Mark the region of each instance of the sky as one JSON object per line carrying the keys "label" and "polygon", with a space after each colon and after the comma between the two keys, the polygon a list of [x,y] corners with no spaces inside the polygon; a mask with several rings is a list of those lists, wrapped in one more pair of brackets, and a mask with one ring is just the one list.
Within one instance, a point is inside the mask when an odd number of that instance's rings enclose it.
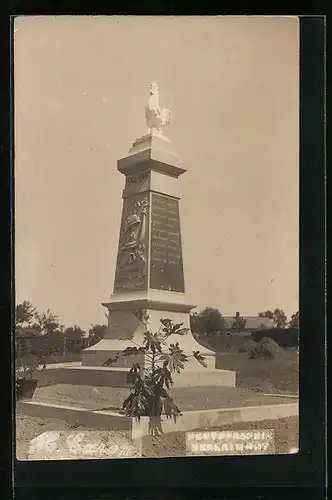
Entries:
{"label": "sky", "polygon": [[16,18],[14,29],[15,211],[15,282],[17,303],[29,299],[40,312],[50,308],[64,324],[87,328],[94,323],[107,323],[102,305],[112,294],[125,177],[117,171],[117,160],[126,156],[135,139],[147,133],[144,110],[151,80],[159,84],[161,106],[172,110],[173,121],[165,130],[187,171],[179,180],[183,194],[180,205],[184,266],[186,290],[199,309],[206,306],[217,307],[223,315],[254,315],[266,309],[283,308],[288,316],[298,310],[299,254],[299,20],[291,17],[174,17],[33,16]]}

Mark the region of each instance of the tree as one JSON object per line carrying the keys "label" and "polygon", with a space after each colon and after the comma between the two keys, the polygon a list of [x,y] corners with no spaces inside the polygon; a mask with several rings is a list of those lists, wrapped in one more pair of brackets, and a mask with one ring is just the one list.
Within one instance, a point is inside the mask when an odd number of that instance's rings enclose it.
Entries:
{"label": "tree", "polygon": [[244,330],[247,322],[243,317],[239,316],[235,316],[233,319],[232,325],[231,326],[232,330],[234,330],[238,332],[240,332]]}
{"label": "tree", "polygon": [[16,305],[15,310],[15,327],[14,331],[15,337],[15,353],[16,359],[20,359],[24,356],[30,356],[35,343],[33,339],[38,337],[40,332],[39,326],[35,324],[36,310],[30,301],[25,300],[21,303]]}
{"label": "tree", "polygon": [[64,331],[63,333],[65,341],[66,346],[68,350],[79,351],[81,350],[83,342],[83,338],[85,333],[85,331],[80,328],[80,327],[76,325],[73,327],[67,327]]}
{"label": "tree", "polygon": [[277,328],[285,328],[287,324],[287,317],[282,309],[275,309],[274,314],[274,318],[275,324]]}
{"label": "tree", "polygon": [[269,310],[262,312],[257,315],[260,317],[266,317],[273,320],[275,328],[285,328],[287,324],[287,317],[282,309],[276,308],[273,312]]}
{"label": "tree", "polygon": [[201,335],[203,334],[210,335],[214,334],[218,332],[224,332],[225,326],[225,321],[220,312],[216,309],[209,307],[207,307],[198,314],[195,314],[191,319],[191,323],[193,331]]}
{"label": "tree", "polygon": [[274,319],[273,312],[270,310],[268,310],[264,312],[260,312],[258,315],[258,317],[265,317],[273,320]]}
{"label": "tree", "polygon": [[67,327],[64,331],[64,335],[68,340],[72,339],[73,340],[79,340],[84,336],[85,332],[84,330],[79,327],[79,326],[76,325],[72,327]]}
{"label": "tree", "polygon": [[32,321],[35,316],[36,312],[36,310],[33,306],[29,301],[26,300],[21,303],[16,305],[15,310],[15,325],[19,327],[30,326]]}
{"label": "tree", "polygon": [[98,342],[104,338],[105,333],[107,329],[106,325],[95,324],[90,327],[88,334],[89,333],[88,341],[90,346],[97,344]]}
{"label": "tree", "polygon": [[58,316],[51,312],[49,308],[46,311],[40,314],[38,312],[36,315],[36,320],[42,334],[46,336],[50,337],[56,332],[63,331],[63,325],[60,324]]}
{"label": "tree", "polygon": [[130,373],[134,376],[133,384],[129,395],[123,403],[123,409],[126,416],[134,417],[139,421],[142,416],[150,416],[150,434],[157,434],[162,433],[161,418],[163,414],[168,418],[176,419],[181,414],[180,410],[174,402],[168,391],[173,384],[172,374],[181,373],[189,357],[193,357],[201,364],[206,367],[205,359],[197,350],[190,356],[186,355],[180,347],[178,342],[169,344],[168,341],[171,335],[184,335],[189,332],[189,328],[183,328],[183,324],[174,324],[170,319],[160,319],[161,326],[156,333],[152,333],[148,330],[146,321],[141,321],[145,326],[144,340],[141,346],[133,342],[133,347],[128,347],[113,358],[107,360],[104,365],[109,366],[117,361],[120,357],[138,355],[144,355],[145,361],[145,367],[138,363],[133,363]]}
{"label": "tree", "polygon": [[58,316],[56,314],[52,313],[50,309],[48,309],[44,312],[35,314],[36,320],[36,326],[39,330],[41,335],[44,339],[43,345],[41,348],[43,355],[57,353],[55,352],[63,354],[65,346],[63,330],[64,326],[60,324]]}
{"label": "tree", "polygon": [[300,319],[299,315],[299,311],[298,311],[292,315],[290,320],[288,324],[289,328],[299,328],[299,323]]}

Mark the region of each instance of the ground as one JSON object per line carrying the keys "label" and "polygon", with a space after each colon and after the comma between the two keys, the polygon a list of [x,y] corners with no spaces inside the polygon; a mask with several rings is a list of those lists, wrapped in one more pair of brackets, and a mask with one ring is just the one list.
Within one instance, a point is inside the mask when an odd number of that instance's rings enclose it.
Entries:
{"label": "ground", "polygon": [[[221,368],[237,371],[237,386],[241,389],[248,389],[256,392],[274,394],[298,394],[298,357],[295,349],[285,349],[281,357],[273,360],[265,359],[249,359],[245,353],[226,353],[221,356]],[[98,401],[98,407],[117,408],[123,399],[124,391],[110,388],[77,388],[73,387],[69,394],[54,386],[40,389],[48,390],[48,398],[52,399],[61,396],[63,403],[68,396],[72,402],[77,397],[77,402],[83,398],[87,407],[92,406]],[[225,430],[269,428],[274,428],[276,432],[276,453],[288,453],[291,448],[297,446],[298,436],[298,417],[291,417],[286,419],[240,424],[226,425]],[[70,426],[61,420],[53,419],[46,420],[17,414],[17,441],[16,441],[18,457],[23,460],[27,458],[27,448],[30,440],[47,430],[69,430]],[[172,433],[161,437],[144,437],[144,456],[149,457],[182,456],[185,450],[184,433]],[[214,392],[210,388],[206,388],[207,392],[203,398],[200,388],[193,388],[189,390],[175,390],[174,394],[181,409],[198,409],[191,404],[191,400],[202,407],[217,407]],[[217,394],[220,407],[227,406],[227,399],[225,395],[229,388],[221,389]],[[107,392],[112,392],[112,398]],[[75,395],[75,390],[80,392]]]}
{"label": "ground", "polygon": [[[293,417],[276,420],[267,420],[259,422],[235,423],[217,429],[218,431],[223,430],[247,430],[274,429],[276,438],[275,445],[275,452],[278,454],[284,454],[292,452],[291,450],[298,447],[298,417]],[[28,442],[40,434],[49,430],[68,431],[74,428],[63,421],[56,419],[45,419],[23,415],[18,415],[16,419],[17,436],[16,441],[17,458],[20,460],[28,460]],[[185,444],[185,436],[183,432],[174,432],[160,437],[156,436],[146,436],[143,440],[143,458],[151,458],[180,457],[186,455]],[[79,430],[89,430],[81,425]]]}
{"label": "ground", "polygon": [[[46,419],[38,417],[33,417],[21,414],[16,415],[16,457],[20,460],[28,460],[28,449],[30,441],[46,431],[60,431],[69,432],[75,430],[81,431],[96,430],[105,431],[105,429],[90,428],[82,426],[77,427],[70,425],[64,421],[59,419]],[[129,441],[132,434],[128,431],[121,431],[120,434],[127,437]]]}
{"label": "ground", "polygon": [[241,388],[269,393],[298,394],[299,380],[299,359],[296,348],[283,349],[281,358],[273,359],[249,359],[246,353],[226,353],[218,354],[219,358],[219,368],[227,370],[235,370],[237,374],[237,380],[236,385]]}
{"label": "ground", "polygon": [[[237,423],[226,425],[221,428],[209,430],[223,431],[252,430],[259,430],[274,429],[275,433],[275,454],[288,454],[293,449],[298,447],[298,417],[294,416],[288,418],[276,420],[266,420],[259,422],[255,422]],[[185,438],[184,433],[171,433],[161,437],[146,436],[143,446],[143,456],[146,458],[155,458],[185,456]]]}
{"label": "ground", "polygon": [[58,430],[56,431],[69,430],[70,426],[64,421],[57,419],[44,419],[36,417],[32,417],[22,414],[18,414],[16,417],[16,455],[19,460],[28,460],[28,447],[30,440],[47,431]]}

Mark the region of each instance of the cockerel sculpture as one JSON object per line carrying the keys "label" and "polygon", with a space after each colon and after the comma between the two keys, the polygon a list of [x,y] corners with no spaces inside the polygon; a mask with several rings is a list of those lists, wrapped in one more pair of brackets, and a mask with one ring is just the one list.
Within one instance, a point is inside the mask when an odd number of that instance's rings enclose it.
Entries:
{"label": "cockerel sculpture", "polygon": [[153,130],[157,132],[162,133],[161,127],[162,127],[170,123],[172,118],[172,114],[170,110],[166,109],[161,109],[159,103],[159,93],[157,84],[153,81],[150,85],[150,92],[146,109],[146,120],[150,135]]}

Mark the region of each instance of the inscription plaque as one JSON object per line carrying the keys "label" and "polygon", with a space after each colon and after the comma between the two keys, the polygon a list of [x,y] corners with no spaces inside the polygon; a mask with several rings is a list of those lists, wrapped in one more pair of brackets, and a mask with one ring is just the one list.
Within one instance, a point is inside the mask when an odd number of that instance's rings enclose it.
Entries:
{"label": "inscription plaque", "polygon": [[134,195],[148,191],[149,187],[150,172],[142,172],[138,174],[127,175],[124,192],[125,197],[130,197]]}
{"label": "inscription plaque", "polygon": [[151,235],[150,288],[154,289],[180,292],[184,293],[184,280],[181,238],[179,210],[179,201],[168,196],[152,193],[151,218]]}
{"label": "inscription plaque", "polygon": [[119,242],[117,261],[114,285],[114,292],[127,292],[147,289],[148,263],[149,220],[148,201],[148,197],[143,195],[138,195],[124,199]]}

